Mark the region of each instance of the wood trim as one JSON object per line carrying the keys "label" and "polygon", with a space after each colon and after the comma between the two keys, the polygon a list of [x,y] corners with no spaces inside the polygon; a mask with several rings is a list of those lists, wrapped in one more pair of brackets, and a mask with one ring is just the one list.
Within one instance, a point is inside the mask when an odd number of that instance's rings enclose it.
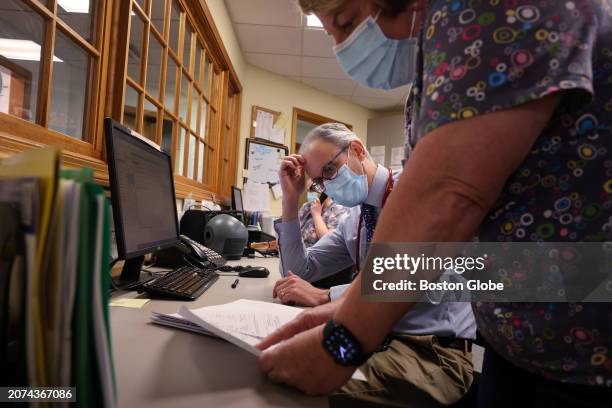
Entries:
{"label": "wood trim", "polygon": [[202,37],[215,39],[211,44],[206,45],[211,48],[212,55],[221,57],[217,61],[222,69],[230,71],[230,83],[237,92],[242,92],[242,86],[231,61],[220,34],[215,24],[209,9],[204,0],[183,0],[185,4],[189,5],[194,15],[194,19],[203,24],[196,24],[196,29],[203,29]]}
{"label": "wood trim", "polygon": [[295,107],[294,106],[292,116],[292,128],[290,146],[290,153],[295,154],[295,145],[297,137],[297,124],[298,120],[302,120],[319,125],[326,123],[334,122],[339,123],[344,123],[350,130],[354,129],[352,125],[344,122],[315,113],[311,112]]}

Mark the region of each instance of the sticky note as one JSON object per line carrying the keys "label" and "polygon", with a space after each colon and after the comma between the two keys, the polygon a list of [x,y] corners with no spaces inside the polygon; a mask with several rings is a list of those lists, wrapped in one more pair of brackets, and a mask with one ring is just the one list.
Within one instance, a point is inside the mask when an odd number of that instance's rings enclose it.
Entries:
{"label": "sticky note", "polygon": [[150,299],[117,299],[112,301],[111,301],[109,305],[112,306],[132,308],[136,308],[139,309],[143,307],[144,305],[150,301]]}

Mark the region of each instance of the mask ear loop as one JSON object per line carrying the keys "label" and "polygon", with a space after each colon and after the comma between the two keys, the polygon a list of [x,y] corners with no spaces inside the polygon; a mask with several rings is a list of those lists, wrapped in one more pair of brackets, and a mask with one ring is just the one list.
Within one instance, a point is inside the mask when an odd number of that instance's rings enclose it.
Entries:
{"label": "mask ear loop", "polygon": [[413,9],[412,19],[410,33],[410,37],[413,37],[414,32],[414,28],[416,24],[416,21],[417,11]]}

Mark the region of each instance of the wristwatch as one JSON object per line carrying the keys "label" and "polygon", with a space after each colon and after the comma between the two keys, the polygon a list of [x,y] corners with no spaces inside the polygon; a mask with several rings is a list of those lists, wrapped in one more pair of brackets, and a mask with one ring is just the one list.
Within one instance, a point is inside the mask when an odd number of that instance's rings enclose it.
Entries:
{"label": "wristwatch", "polygon": [[333,320],[329,320],[324,328],[323,335],[323,347],[332,357],[337,364],[344,366],[359,366],[366,362],[373,353],[364,353],[360,343],[357,339],[347,328],[340,324],[336,324]]}

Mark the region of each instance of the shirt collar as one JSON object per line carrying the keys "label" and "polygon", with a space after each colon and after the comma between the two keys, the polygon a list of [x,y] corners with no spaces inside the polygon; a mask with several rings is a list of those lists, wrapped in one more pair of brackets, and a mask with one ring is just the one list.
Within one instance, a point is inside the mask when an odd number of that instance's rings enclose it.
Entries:
{"label": "shirt collar", "polygon": [[377,167],[372,184],[369,189],[368,195],[364,203],[380,208],[382,205],[383,199],[387,189],[387,185],[389,176],[389,170],[383,166],[379,164]]}

